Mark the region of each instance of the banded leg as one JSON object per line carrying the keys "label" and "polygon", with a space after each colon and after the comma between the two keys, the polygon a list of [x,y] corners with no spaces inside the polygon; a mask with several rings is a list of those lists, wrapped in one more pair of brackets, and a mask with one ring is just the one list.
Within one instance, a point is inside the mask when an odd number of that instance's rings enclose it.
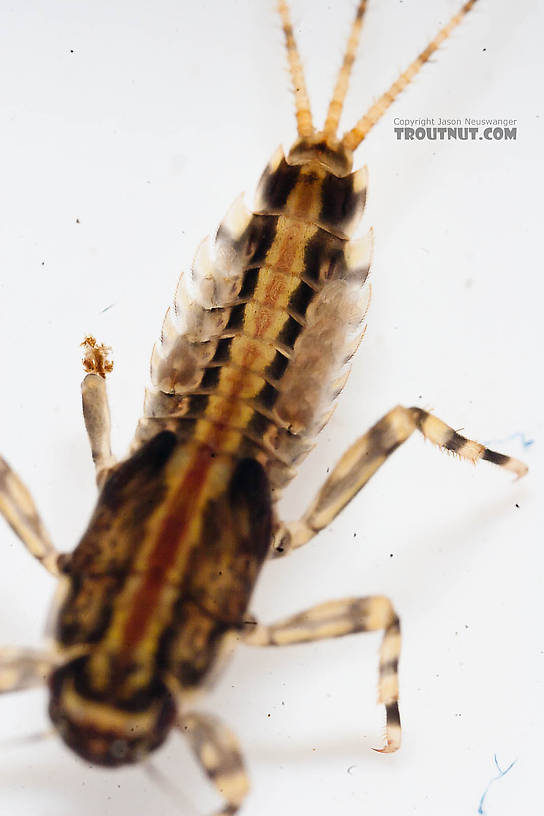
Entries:
{"label": "banded leg", "polygon": [[110,414],[105,381],[106,373],[112,372],[113,364],[108,358],[111,349],[103,345],[98,345],[94,337],[87,337],[81,345],[85,350],[83,361],[84,369],[89,372],[82,382],[82,399],[84,420],[90,444],[93,461],[95,465],[97,486],[101,487],[116,462],[112,454],[110,437],[111,429]]}
{"label": "banded leg", "polygon": [[275,534],[271,555],[276,556],[282,555],[305,544],[322,529],[327,526],[363,487],[393,452],[417,430],[427,439],[437,446],[473,463],[483,459],[514,473],[519,479],[529,470],[525,464],[509,456],[495,452],[476,442],[465,438],[432,414],[417,407],[406,408],[402,406],[396,406],[345,452],[318,493],[314,501],[300,520],[281,524]]}
{"label": "banded leg", "polygon": [[29,648],[16,648],[6,647],[0,649],[0,693],[5,693],[23,690],[44,685],[56,664],[54,657],[46,652]]}
{"label": "banded leg", "polygon": [[29,491],[17,475],[4,459],[0,456],[0,512],[27,549],[54,576],[59,576],[59,557],[62,557],[51,542]]}
{"label": "banded leg", "polygon": [[226,806],[215,816],[234,816],[238,811],[249,789],[249,784],[238,741],[234,735],[220,720],[210,715],[193,712],[180,717],[178,721],[178,727],[189,740],[192,749],[208,777],[226,801]]}
{"label": "banded leg", "polygon": [[400,654],[400,625],[399,620],[389,600],[382,595],[363,598],[351,598],[324,603],[272,625],[251,624],[244,636],[244,643],[255,646],[282,646],[339,637],[360,632],[384,630],[380,652],[378,694],[378,701],[386,707],[386,745],[379,751],[387,753],[396,751],[400,747],[401,729],[398,702],[398,662]]}

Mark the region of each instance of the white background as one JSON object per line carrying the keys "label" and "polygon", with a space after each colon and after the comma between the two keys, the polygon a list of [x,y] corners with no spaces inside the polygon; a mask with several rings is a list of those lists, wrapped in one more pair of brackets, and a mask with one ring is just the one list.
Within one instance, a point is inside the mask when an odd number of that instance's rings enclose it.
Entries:
{"label": "white background", "polygon": [[[402,619],[401,708],[404,726],[403,749],[395,756],[378,756],[384,713],[375,703],[378,634],[274,651],[241,649],[206,707],[224,716],[241,738],[253,785],[244,812],[247,816],[310,813],[316,816],[477,814],[480,797],[496,769],[517,760],[510,773],[491,787],[484,806],[489,816],[542,812],[541,753],[543,672],[541,514],[542,368],[541,364],[542,244],[542,9],[537,1],[483,0],[358,151],[356,163],[370,165],[370,189],[364,228],[376,227],[370,324],[337,411],[285,500],[284,516],[293,518],[307,503],[345,447],[397,402],[428,407],[459,430],[530,463],[530,476],[518,483],[485,462],[476,468],[450,459],[416,437],[404,445],[339,519],[305,550],[266,568],[253,609],[267,622],[330,598],[385,593],[392,599]],[[84,529],[95,499],[93,472],[81,417],[79,343],[88,332],[114,347],[115,371],[109,382],[115,450],[125,452],[139,415],[150,353],[178,275],[241,189],[250,192],[274,148],[294,139],[294,119],[282,37],[272,0],[242,1],[3,0],[0,4],[0,270],[2,367],[1,450],[29,485],[58,548],[72,549]],[[0,749],[0,812],[14,816],[71,816],[193,813],[173,803],[139,768],[113,772],[87,768],[53,739],[38,745]],[[344,121],[349,127],[457,8],[457,0],[372,1]],[[54,583],[2,524],[0,643],[38,645]],[[293,0],[293,13],[316,119],[322,121],[353,13],[353,0]],[[397,142],[393,132],[393,116],[517,117],[518,140],[509,142]],[[205,815],[219,805],[181,739],[174,735],[154,762]],[[7,738],[46,728],[45,692],[34,691],[0,700],[0,733]]]}

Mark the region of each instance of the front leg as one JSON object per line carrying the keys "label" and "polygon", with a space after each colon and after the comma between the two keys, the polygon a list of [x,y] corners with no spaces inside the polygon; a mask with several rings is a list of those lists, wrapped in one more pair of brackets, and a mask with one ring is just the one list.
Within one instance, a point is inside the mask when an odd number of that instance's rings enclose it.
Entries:
{"label": "front leg", "polygon": [[519,478],[529,470],[525,464],[514,458],[491,450],[479,443],[465,438],[437,417],[417,407],[408,408],[398,405],[388,413],[345,452],[320,490],[312,504],[301,519],[294,522],[281,524],[275,534],[271,555],[280,556],[305,544],[334,519],[385,462],[390,455],[417,430],[428,440],[439,447],[473,463],[479,460],[485,460],[513,473]]}
{"label": "front leg", "polygon": [[34,502],[30,493],[18,476],[1,456],[0,459],[0,512],[30,553],[53,575],[58,577],[60,573],[59,566],[59,559],[64,558],[56,549],[49,538]]}
{"label": "front leg", "polygon": [[83,362],[84,368],[88,373],[81,384],[83,415],[91,449],[92,456],[96,471],[96,479],[98,487],[102,486],[111,470],[116,465],[116,460],[112,454],[110,437],[111,431],[110,415],[105,378],[106,374],[112,371],[113,363],[108,359],[111,349],[104,345],[98,345],[94,337],[87,337],[81,344],[85,351]]}
{"label": "front leg", "polygon": [[360,632],[384,630],[380,653],[378,693],[378,701],[384,705],[386,710],[386,745],[380,751],[386,753],[394,752],[400,747],[401,729],[398,702],[398,664],[401,644],[399,619],[389,600],[382,595],[363,598],[350,598],[324,603],[272,625],[264,625],[257,623],[249,623],[242,642],[254,646],[283,646],[339,637]]}

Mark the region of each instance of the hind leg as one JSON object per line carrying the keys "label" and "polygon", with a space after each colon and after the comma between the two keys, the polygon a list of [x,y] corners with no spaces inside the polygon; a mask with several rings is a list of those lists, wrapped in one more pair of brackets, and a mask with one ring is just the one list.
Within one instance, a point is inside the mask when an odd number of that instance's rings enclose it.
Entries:
{"label": "hind leg", "polygon": [[253,646],[283,646],[339,637],[356,633],[383,630],[379,667],[378,700],[386,708],[386,744],[380,751],[388,753],[396,750],[400,747],[401,729],[398,702],[398,664],[400,653],[400,622],[389,600],[382,595],[363,598],[350,598],[324,603],[272,625],[248,624],[243,642]]}

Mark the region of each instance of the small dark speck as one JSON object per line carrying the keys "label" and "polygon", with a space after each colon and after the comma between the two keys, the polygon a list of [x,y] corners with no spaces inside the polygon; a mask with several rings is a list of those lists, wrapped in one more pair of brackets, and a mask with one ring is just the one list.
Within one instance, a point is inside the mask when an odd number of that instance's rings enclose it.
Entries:
{"label": "small dark speck", "polygon": [[271,715],[269,712],[267,715],[267,718],[270,718],[271,716]]}
{"label": "small dark speck", "polygon": [[485,47],[481,50],[484,52],[486,52],[487,49]]}
{"label": "small dark speck", "polygon": [[418,399],[422,399],[422,395],[418,395]]}
{"label": "small dark speck", "polygon": [[389,557],[391,558],[395,555],[393,553],[390,553]]}
{"label": "small dark speck", "polygon": [[42,261],[41,264],[41,266],[44,266],[45,265],[45,261]]}
{"label": "small dark speck", "polygon": [[515,507],[519,509],[520,505],[517,503],[516,502]]}
{"label": "small dark speck", "polygon": [[348,774],[352,775],[352,770],[357,766],[353,765],[348,767],[347,772]]}
{"label": "small dark speck", "polygon": [[79,218],[76,218],[76,223],[79,224],[80,224],[80,222]]}
{"label": "small dark speck", "polygon": [[357,534],[355,531],[353,534],[354,539],[355,538]]}
{"label": "small dark speck", "polygon": [[219,570],[218,573],[219,576],[222,576],[223,574],[222,570]]}
{"label": "small dark speck", "polygon": [[330,471],[330,467],[327,467],[326,471],[327,475]]}
{"label": "small dark speck", "polygon": [[70,53],[73,54],[74,52],[74,50],[72,49],[70,49]]}
{"label": "small dark speck", "polygon": [[469,625],[465,624],[464,626],[466,627],[464,628],[468,630],[469,629]]}
{"label": "small dark speck", "polygon": [[104,313],[110,310],[114,305],[113,303],[111,304],[110,304],[101,310],[101,313]]}

